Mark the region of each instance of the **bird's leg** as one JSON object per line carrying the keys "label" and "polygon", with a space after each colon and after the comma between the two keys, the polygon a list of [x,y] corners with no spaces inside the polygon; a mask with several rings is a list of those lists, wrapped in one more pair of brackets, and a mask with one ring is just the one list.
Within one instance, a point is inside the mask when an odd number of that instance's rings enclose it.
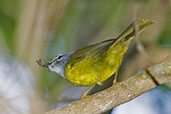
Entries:
{"label": "bird's leg", "polygon": [[90,90],[95,86],[97,82],[96,82],[88,88],[84,93],[81,98],[81,99],[89,97],[87,95]]}
{"label": "bird's leg", "polygon": [[118,71],[116,71],[115,74],[113,82],[113,85],[117,83],[117,81]]}

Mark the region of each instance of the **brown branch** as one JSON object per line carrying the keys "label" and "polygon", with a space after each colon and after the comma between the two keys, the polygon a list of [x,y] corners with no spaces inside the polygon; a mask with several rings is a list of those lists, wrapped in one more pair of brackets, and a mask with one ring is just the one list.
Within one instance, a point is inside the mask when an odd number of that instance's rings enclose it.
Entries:
{"label": "brown branch", "polygon": [[119,82],[115,85],[107,89],[97,93],[88,98],[87,98],[73,102],[70,104],[60,108],[47,112],[46,114],[90,114],[101,113],[111,109],[119,105],[129,101],[133,99],[147,91],[159,85],[164,83],[171,82],[171,56],[167,58],[162,62],[153,66],[148,68],[140,73],[122,82]]}

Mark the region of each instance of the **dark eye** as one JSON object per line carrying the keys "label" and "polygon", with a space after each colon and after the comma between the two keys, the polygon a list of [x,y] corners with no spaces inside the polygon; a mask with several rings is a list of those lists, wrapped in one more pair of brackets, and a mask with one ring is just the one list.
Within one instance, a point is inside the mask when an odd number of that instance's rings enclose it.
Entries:
{"label": "dark eye", "polygon": [[56,58],[59,60],[64,56],[60,55]]}

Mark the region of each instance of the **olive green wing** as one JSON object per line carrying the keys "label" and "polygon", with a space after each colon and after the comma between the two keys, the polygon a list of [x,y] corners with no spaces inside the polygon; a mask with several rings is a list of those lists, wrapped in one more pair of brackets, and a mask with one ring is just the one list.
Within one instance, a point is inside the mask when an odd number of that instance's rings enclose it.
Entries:
{"label": "olive green wing", "polygon": [[117,39],[108,39],[110,40],[106,40],[102,42],[92,45],[82,48],[74,52],[71,57],[69,61],[70,62],[73,64],[74,64],[81,61],[82,60],[87,57],[88,57],[93,60],[96,60],[96,56],[97,57],[110,47],[116,40]]}

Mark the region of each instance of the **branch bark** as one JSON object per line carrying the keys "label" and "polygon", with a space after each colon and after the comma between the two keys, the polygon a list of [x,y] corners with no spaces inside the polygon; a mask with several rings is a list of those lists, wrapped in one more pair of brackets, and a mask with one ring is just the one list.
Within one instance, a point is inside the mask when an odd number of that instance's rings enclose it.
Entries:
{"label": "branch bark", "polygon": [[119,82],[115,85],[107,89],[92,95],[91,96],[91,97],[80,100],[73,102],[70,104],[60,108],[47,112],[46,114],[90,114],[101,113],[111,109],[119,105],[129,101],[133,99],[151,89],[159,85],[166,83],[171,82],[171,56],[169,56],[162,62],[146,69],[140,73],[122,82]]}

